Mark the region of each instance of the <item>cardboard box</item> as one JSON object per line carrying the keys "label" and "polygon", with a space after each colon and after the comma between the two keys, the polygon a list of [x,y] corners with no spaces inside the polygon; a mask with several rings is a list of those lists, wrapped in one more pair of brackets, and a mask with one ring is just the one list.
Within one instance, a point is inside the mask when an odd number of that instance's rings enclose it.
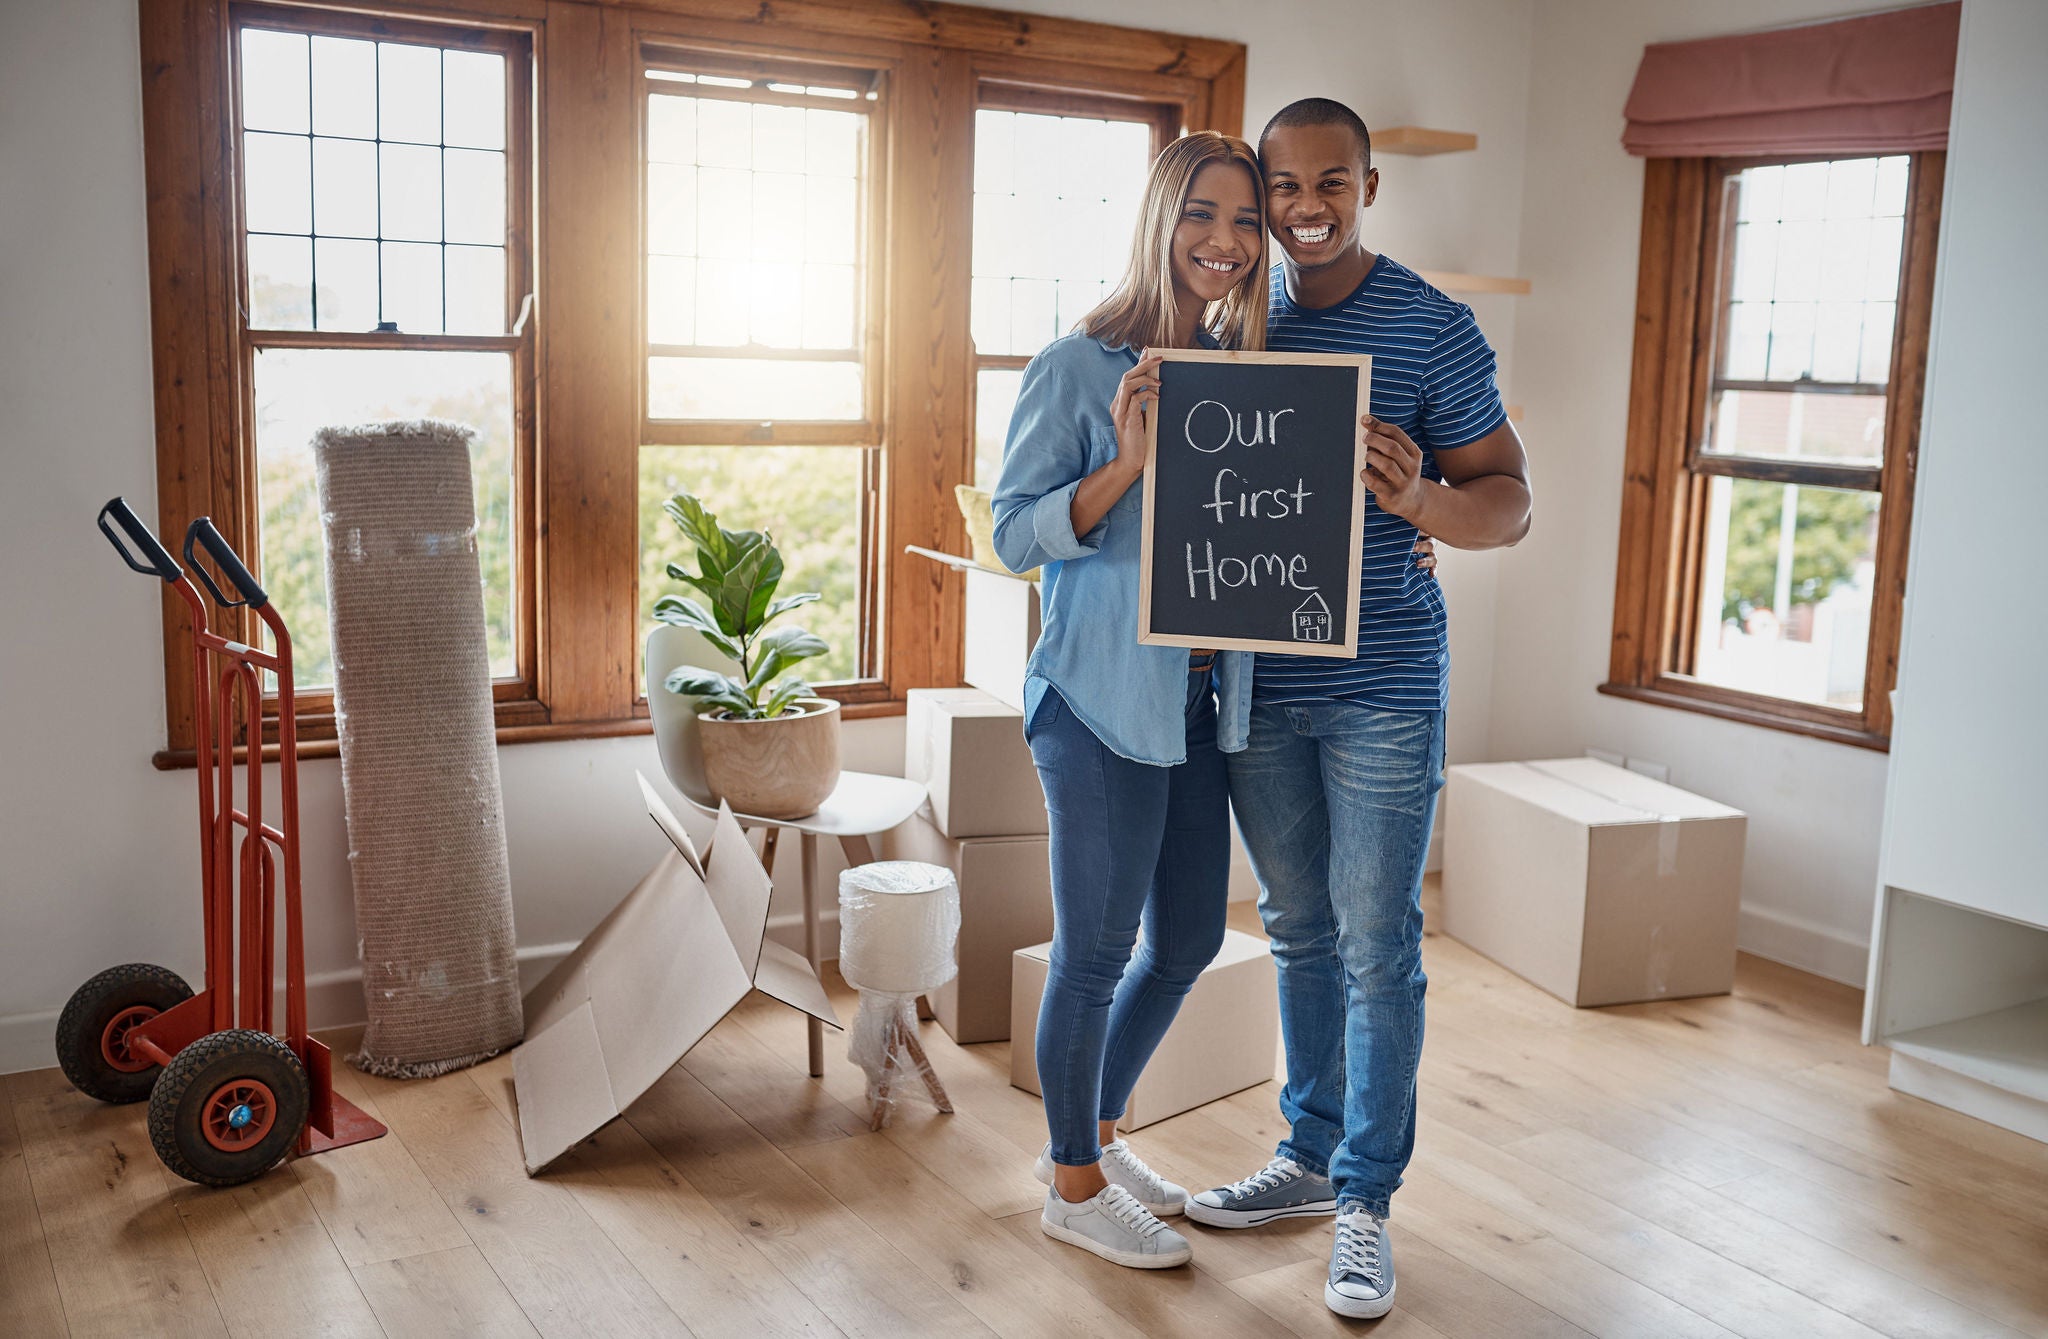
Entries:
{"label": "cardboard box", "polygon": [[[1279,1071],[1279,1015],[1276,970],[1265,939],[1228,930],[1221,951],[1197,980],[1133,1090],[1120,1129],[1140,1128],[1275,1078]],[[1049,969],[1049,942],[1017,950],[1013,958],[1011,1084],[1032,1093],[1041,1093],[1032,1040]]]}
{"label": "cardboard box", "polygon": [[941,834],[925,813],[921,813],[881,837],[879,855],[883,860],[914,860],[951,868],[959,885],[961,913],[957,976],[928,996],[935,1016],[954,1041],[964,1044],[1009,1038],[1012,956],[1015,949],[1050,938],[1053,928],[1048,839],[1044,836],[1012,836],[953,839]]}
{"label": "cardboard box", "polygon": [[1746,822],[1744,813],[1596,759],[1460,765],[1448,769],[1441,917],[1443,931],[1572,1005],[1591,1006],[1722,993],[1732,987]]}
{"label": "cardboard box", "polygon": [[1024,667],[1042,629],[1038,583],[971,565],[963,567],[966,579],[963,678],[968,685],[985,690],[998,701],[1021,713],[1023,706]]}
{"label": "cardboard box", "polygon": [[1044,834],[1048,829],[1048,815],[1040,782],[1022,731],[1022,713],[979,689],[910,689],[907,702],[904,777],[927,784],[934,823],[942,834],[955,838]]}
{"label": "cardboard box", "polygon": [[514,1053],[514,1082],[526,1169],[531,1175],[619,1114],[673,1066],[753,988],[837,1027],[836,1015],[812,966],[794,951],[765,937],[770,880],[729,809],[721,805],[711,844],[701,858],[689,834],[642,775],[639,779],[648,812],[674,846],[602,921],[525,999],[527,1039]]}

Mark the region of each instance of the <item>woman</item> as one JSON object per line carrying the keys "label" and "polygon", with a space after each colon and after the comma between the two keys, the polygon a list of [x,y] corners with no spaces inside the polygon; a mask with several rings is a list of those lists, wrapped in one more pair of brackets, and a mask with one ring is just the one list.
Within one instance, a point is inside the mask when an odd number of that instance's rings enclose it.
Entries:
{"label": "woman", "polygon": [[1159,1220],[1182,1212],[1188,1193],[1150,1170],[1114,1132],[1137,1077],[1224,934],[1229,862],[1227,779],[1221,752],[1243,749],[1249,720],[1251,655],[1138,645],[1140,479],[1146,458],[1145,411],[1157,398],[1160,359],[1138,351],[1172,347],[1263,348],[1268,300],[1263,187],[1254,151],[1240,139],[1202,131],[1168,145],[1149,173],[1130,261],[1118,288],[1069,335],[1047,346],[1025,370],[993,502],[997,553],[1016,572],[1042,566],[1043,632],[1027,668],[1025,730],[1047,799],[1056,926],[1035,1049],[1051,1139],[1036,1168],[1049,1185],[1041,1226],[1048,1235],[1129,1267],[1164,1268],[1188,1261],[1189,1242]]}

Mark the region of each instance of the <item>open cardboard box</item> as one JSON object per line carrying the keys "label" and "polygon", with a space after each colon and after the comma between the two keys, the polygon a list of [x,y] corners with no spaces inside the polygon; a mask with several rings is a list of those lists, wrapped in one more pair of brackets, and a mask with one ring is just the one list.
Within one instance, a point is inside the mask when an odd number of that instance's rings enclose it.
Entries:
{"label": "open cardboard box", "polygon": [[514,1054],[514,1079],[525,1165],[531,1175],[615,1117],[652,1086],[754,988],[836,1027],[839,1022],[814,968],[801,955],[766,937],[770,879],[730,809],[721,804],[711,844],[701,856],[681,823],[642,774],[639,779],[648,813],[674,846],[563,962],[528,994],[525,1005],[527,1039]]}

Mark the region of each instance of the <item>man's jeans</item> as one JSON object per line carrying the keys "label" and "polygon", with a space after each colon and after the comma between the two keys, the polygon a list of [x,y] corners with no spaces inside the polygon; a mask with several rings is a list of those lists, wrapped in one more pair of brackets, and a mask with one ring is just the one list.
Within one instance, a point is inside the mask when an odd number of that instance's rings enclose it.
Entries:
{"label": "man's jeans", "polygon": [[1193,984],[1221,947],[1225,929],[1229,877],[1228,781],[1216,743],[1217,719],[1209,671],[1190,672],[1185,707],[1187,761],[1174,767],[1152,766],[1118,756],[1077,718],[1057,690],[1048,687],[1031,723],[1029,742],[1050,814],[1050,855],[1055,931],[1034,1044],[1054,1162],[1083,1167],[1099,1160],[1097,1121],[1121,1117],[1139,1076]]}
{"label": "man's jeans", "polygon": [[1260,908],[1277,965],[1288,1078],[1280,1102],[1292,1130],[1277,1152],[1332,1178],[1339,1202],[1359,1201],[1383,1217],[1413,1151],[1415,1125],[1415,1085],[1424,1028],[1420,888],[1443,765],[1444,713],[1386,711],[1338,699],[1282,705],[1254,704],[1247,750],[1227,756],[1233,806],[1261,887]]}

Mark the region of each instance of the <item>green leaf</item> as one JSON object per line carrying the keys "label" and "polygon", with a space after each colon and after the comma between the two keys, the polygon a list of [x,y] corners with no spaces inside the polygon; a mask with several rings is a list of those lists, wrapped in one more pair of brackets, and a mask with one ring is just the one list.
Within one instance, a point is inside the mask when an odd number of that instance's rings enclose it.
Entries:
{"label": "green leaf", "polygon": [[652,612],[656,619],[668,624],[697,631],[726,658],[737,665],[744,657],[741,646],[720,628],[711,613],[695,601],[680,595],[667,595],[656,601]]}
{"label": "green leaf", "polygon": [[759,623],[764,625],[784,613],[808,603],[819,600],[822,596],[817,592],[805,592],[775,599],[767,607]]}
{"label": "green leaf", "polygon": [[732,676],[694,666],[680,666],[671,672],[663,682],[667,690],[681,695],[712,699],[736,697],[751,707],[753,698],[744,682]]}
{"label": "green leaf", "polygon": [[[664,510],[686,537],[696,546],[705,578],[715,580],[731,564],[731,548],[726,532],[718,525],[716,516],[705,508],[698,499],[687,493],[678,493],[664,502]],[[686,579],[672,567],[670,574],[680,579]]]}
{"label": "green leaf", "polygon": [[749,689],[757,690],[802,660],[823,654],[830,648],[822,639],[802,628],[784,627],[763,635],[751,648],[754,658],[748,681]]}
{"label": "green leaf", "polygon": [[814,695],[811,686],[802,679],[793,677],[783,680],[761,704],[761,715],[766,718],[773,718],[782,715],[795,700]]}
{"label": "green leaf", "polygon": [[731,635],[746,639],[759,629],[761,615],[772,597],[783,570],[782,559],[773,546],[764,541],[746,551],[724,575],[723,581],[714,595],[714,607],[719,623]]}

